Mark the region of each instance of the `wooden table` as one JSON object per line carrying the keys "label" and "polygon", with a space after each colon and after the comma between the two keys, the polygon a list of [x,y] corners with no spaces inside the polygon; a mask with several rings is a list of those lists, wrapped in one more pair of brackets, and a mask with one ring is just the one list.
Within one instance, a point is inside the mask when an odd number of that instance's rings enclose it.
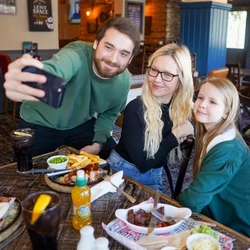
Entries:
{"label": "wooden table", "polygon": [[[16,173],[16,164],[11,164],[0,167],[0,192],[9,194],[18,197],[21,201],[29,194],[38,191],[50,189],[45,182],[43,175],[21,175]],[[119,208],[127,208],[133,205],[124,197],[124,196],[117,192],[118,193],[109,193],[92,202],[93,225],[95,229],[95,237],[107,236],[106,232],[102,229],[101,223],[103,222],[107,224],[115,218],[115,211]],[[58,235],[58,242],[59,250],[75,249],[79,240],[79,232],[74,230],[71,223],[72,217],[72,205],[70,193],[59,193],[62,200],[62,209],[61,218]],[[155,191],[139,183],[126,177],[123,189],[137,199],[136,204],[144,201],[154,196]],[[237,249],[241,250],[250,248],[250,239],[216,222],[218,225],[217,230],[235,240],[233,249]],[[5,249],[12,250],[28,250],[32,249],[27,231],[25,229],[24,233],[6,247]],[[37,168],[47,168],[46,159],[50,156],[59,153],[59,151],[39,156],[34,158],[34,162]],[[111,250],[120,250],[127,249],[116,241],[109,237]],[[177,202],[162,194],[159,202],[180,206]],[[193,213],[192,217],[197,220],[214,221],[200,214]]]}
{"label": "wooden table", "polygon": [[242,77],[245,76],[250,76],[250,69],[244,69],[242,68],[240,72],[240,73]]}

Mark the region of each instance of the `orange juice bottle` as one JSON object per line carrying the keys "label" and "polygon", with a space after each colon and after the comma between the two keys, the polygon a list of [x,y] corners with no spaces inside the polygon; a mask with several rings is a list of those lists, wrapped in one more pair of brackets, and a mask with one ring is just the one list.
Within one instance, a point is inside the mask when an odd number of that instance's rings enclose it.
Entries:
{"label": "orange juice bottle", "polygon": [[73,226],[76,230],[80,230],[83,226],[90,225],[92,224],[91,205],[91,191],[89,187],[88,185],[87,187],[87,181],[85,176],[85,172],[82,170],[78,170],[77,172],[76,183],[73,189],[72,190],[71,194],[73,205],[73,217],[72,222]]}

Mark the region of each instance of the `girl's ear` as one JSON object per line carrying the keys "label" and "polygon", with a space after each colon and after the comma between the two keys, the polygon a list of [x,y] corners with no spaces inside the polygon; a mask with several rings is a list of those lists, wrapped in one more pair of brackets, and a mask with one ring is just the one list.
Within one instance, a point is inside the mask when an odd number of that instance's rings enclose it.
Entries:
{"label": "girl's ear", "polygon": [[228,113],[227,111],[226,115],[225,113],[222,118],[225,120],[228,116],[229,111]]}

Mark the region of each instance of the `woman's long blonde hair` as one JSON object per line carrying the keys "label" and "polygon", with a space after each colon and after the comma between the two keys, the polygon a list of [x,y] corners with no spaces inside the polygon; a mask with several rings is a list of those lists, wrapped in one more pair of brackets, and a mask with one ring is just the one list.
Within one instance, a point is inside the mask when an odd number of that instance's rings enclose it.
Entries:
{"label": "woman's long blonde hair", "polygon": [[[187,47],[183,45],[169,44],[162,47],[153,53],[149,59],[148,66],[151,66],[155,58],[162,56],[171,56],[175,61],[177,66],[178,82],[177,88],[174,93],[172,97],[170,106],[169,110],[170,118],[173,123],[174,128],[178,126],[187,122],[190,116],[193,103],[192,101],[193,93],[193,82],[191,66],[191,60],[190,53]],[[148,75],[146,75],[146,79],[143,87],[142,96],[144,116],[145,123],[144,140],[144,150],[147,154],[147,158],[154,158],[154,156],[158,150],[162,139],[163,121],[161,120],[162,114],[161,103],[159,99],[153,95],[150,89],[148,79]],[[168,67],[166,64],[166,69]]]}
{"label": "woman's long blonde hair", "polygon": [[201,88],[205,83],[209,83],[218,89],[223,96],[223,100],[225,105],[227,115],[226,119],[223,119],[212,127],[212,129],[206,130],[204,124],[196,121],[196,141],[194,161],[194,179],[200,170],[201,164],[206,154],[206,150],[209,144],[217,135],[221,134],[231,128],[235,128],[239,136],[239,133],[235,125],[238,120],[239,116],[239,98],[237,90],[235,86],[228,79],[224,78],[208,78],[201,84]]}

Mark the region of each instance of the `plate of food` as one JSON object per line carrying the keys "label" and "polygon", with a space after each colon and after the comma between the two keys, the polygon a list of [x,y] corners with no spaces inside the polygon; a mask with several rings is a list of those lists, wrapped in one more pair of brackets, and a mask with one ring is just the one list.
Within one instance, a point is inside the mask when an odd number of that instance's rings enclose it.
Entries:
{"label": "plate of food", "polygon": [[78,154],[71,153],[66,155],[67,159],[67,164],[65,164],[65,169],[70,171],[70,172],[59,175],[50,176],[49,179],[53,182],[61,185],[70,186],[74,186],[75,184],[76,178],[76,174],[79,169],[83,169],[85,172],[87,179],[87,181],[88,185],[92,185],[97,183],[101,181],[103,173],[107,173],[109,169],[109,167],[106,161],[102,159],[97,155],[90,154],[83,151],[79,151],[81,152]]}
{"label": "plate of food", "polygon": [[[129,228],[135,232],[141,233],[143,234],[147,234],[148,230],[149,223],[152,215],[150,211],[153,209],[153,204],[147,203],[141,203],[141,204],[131,207],[127,209],[120,209],[116,210],[115,214],[117,218],[123,221]],[[175,217],[189,218],[192,213],[190,209],[183,207],[181,208],[161,203],[159,203],[157,207],[158,212],[162,213],[163,215]],[[171,231],[178,227],[179,224],[182,223],[182,220],[177,222],[173,221],[168,223],[162,221],[158,219],[157,222],[156,227],[153,232],[155,234],[163,234]]]}
{"label": "plate of food", "polygon": [[66,186],[74,186],[75,184],[77,171],[80,169],[84,170],[87,180],[87,184],[89,185],[93,185],[101,181],[102,181],[102,177],[104,173],[108,173],[107,167],[104,168],[106,169],[102,169],[99,164],[95,163],[96,164],[90,164],[83,168],[74,169],[68,173],[60,175],[52,176],[49,177],[50,180],[55,183]]}
{"label": "plate of food", "polygon": [[21,202],[15,197],[9,195],[3,194],[1,194],[0,197],[0,242],[7,238],[13,232],[14,232],[21,222],[21,210],[22,210],[21,206]]}

